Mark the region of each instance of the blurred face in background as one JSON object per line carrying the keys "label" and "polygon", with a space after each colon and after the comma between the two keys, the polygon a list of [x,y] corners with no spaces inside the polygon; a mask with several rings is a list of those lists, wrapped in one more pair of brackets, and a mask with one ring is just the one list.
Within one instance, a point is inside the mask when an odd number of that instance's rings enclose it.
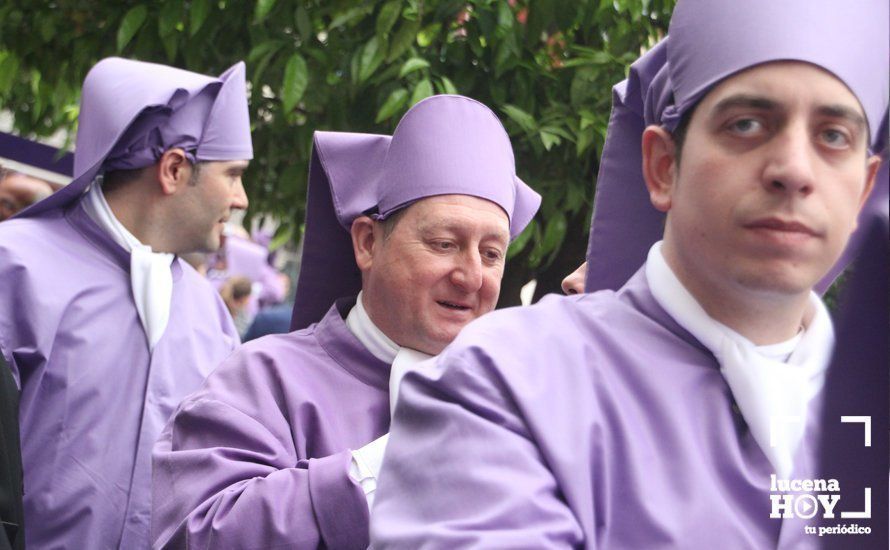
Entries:
{"label": "blurred face in background", "polygon": [[52,194],[53,189],[47,182],[13,171],[4,171],[0,168],[0,221],[6,220],[25,208],[47,197]]}

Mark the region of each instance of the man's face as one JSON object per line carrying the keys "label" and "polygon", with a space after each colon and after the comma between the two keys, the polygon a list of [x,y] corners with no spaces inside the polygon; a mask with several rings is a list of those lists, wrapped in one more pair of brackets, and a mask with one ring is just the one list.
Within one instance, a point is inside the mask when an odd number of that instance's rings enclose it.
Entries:
{"label": "man's face", "polygon": [[382,224],[376,223],[374,229],[374,243],[369,263],[363,270],[363,302],[376,325],[397,344],[431,354],[437,354],[452,341],[466,324],[493,309],[497,301],[509,239],[509,223],[505,212],[497,205],[486,200],[463,195],[445,195],[423,199],[409,206],[388,236],[384,238]]}
{"label": "man's face", "polygon": [[53,193],[52,187],[44,181],[18,173],[12,173],[0,180],[0,221],[10,218],[21,210]]}
{"label": "man's face", "polygon": [[712,292],[753,292],[777,295],[800,295],[809,291],[837,260],[855,226],[858,213],[872,184],[877,167],[877,157],[867,158],[868,131],[862,109],[854,95],[835,77],[812,65],[796,62],[777,62],[755,67],[723,81],[702,100],[690,120],[680,163],[669,166],[673,183],[661,208],[668,210],[664,253],[686,286],[710,288]]}
{"label": "man's face", "polygon": [[233,210],[247,208],[248,202],[242,182],[242,176],[248,165],[248,161],[212,161],[201,163],[196,180],[188,184],[184,191],[184,199],[179,221],[184,241],[183,249],[177,252],[215,251],[220,248],[222,231]]}

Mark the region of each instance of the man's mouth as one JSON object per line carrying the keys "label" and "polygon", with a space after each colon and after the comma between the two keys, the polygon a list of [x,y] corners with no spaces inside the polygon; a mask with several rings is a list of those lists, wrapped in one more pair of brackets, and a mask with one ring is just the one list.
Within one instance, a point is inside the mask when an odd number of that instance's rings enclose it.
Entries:
{"label": "man's mouth", "polygon": [[437,300],[437,303],[441,306],[456,311],[467,311],[471,309],[470,307],[466,305],[461,303],[443,300]]}
{"label": "man's mouth", "polygon": [[803,223],[797,221],[785,220],[779,218],[772,217],[756,220],[746,225],[750,229],[761,229],[781,232],[786,233],[797,233],[812,236],[818,236],[817,232]]}

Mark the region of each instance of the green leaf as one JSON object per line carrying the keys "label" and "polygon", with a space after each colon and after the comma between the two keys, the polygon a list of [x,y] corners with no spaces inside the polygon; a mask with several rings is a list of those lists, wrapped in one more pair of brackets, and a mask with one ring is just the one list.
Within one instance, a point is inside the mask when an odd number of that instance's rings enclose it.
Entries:
{"label": "green leaf", "polygon": [[532,236],[535,234],[537,227],[537,221],[533,219],[517,237],[510,243],[507,254],[507,260],[511,259],[522,251],[531,240]]}
{"label": "green leaf", "polygon": [[210,0],[192,0],[189,9],[189,35],[194,36],[199,31],[206,20],[210,10]]}
{"label": "green leaf", "polygon": [[384,60],[385,54],[385,48],[381,48],[381,41],[375,36],[365,44],[360,58],[359,83],[363,82],[369,78],[377,69]]}
{"label": "green leaf", "polygon": [[270,251],[274,251],[280,248],[289,242],[290,242],[293,236],[294,228],[291,224],[282,224],[276,231],[268,247]]}
{"label": "green leaf", "polygon": [[285,66],[283,86],[281,97],[285,113],[292,111],[302,98],[305,92],[308,82],[308,69],[305,59],[298,53],[293,53]]}
{"label": "green leaf", "polygon": [[423,99],[434,94],[431,82],[427,79],[423,79],[414,88],[410,101],[410,105],[412,106]]}
{"label": "green leaf", "polygon": [[541,247],[540,254],[545,255],[559,248],[565,236],[567,228],[567,222],[563,213],[559,212],[547,222],[543,237],[541,241]]}
{"label": "green leaf", "polygon": [[537,124],[533,116],[513,105],[505,104],[501,109],[507,116],[515,122],[525,131],[530,133],[535,131],[537,128]]}
{"label": "green leaf", "polygon": [[132,39],[144,23],[147,16],[147,7],[144,5],[139,5],[130,9],[123,18],[117,34],[117,51],[121,52]]}
{"label": "green leaf", "polygon": [[451,94],[455,95],[459,93],[456,87],[453,83],[448,77],[444,76],[440,77],[441,85],[441,93],[447,94]]}
{"label": "green leaf", "polygon": [[378,124],[390,118],[399,112],[403,108],[408,97],[408,91],[402,87],[393,91],[388,97],[384,103],[380,108],[376,116],[375,121]]}
{"label": "green leaf", "polygon": [[545,150],[550,151],[553,146],[561,143],[562,139],[557,135],[547,130],[542,129],[539,133],[542,142],[544,146]]}
{"label": "green leaf", "polygon": [[165,39],[174,33],[183,13],[183,6],[181,0],[169,0],[162,5],[158,17],[158,34],[161,39]]}
{"label": "green leaf", "polygon": [[334,17],[329,27],[329,31],[336,29],[342,26],[349,26],[364,16],[373,8],[372,4],[367,5],[369,6],[352,8]]}
{"label": "green leaf", "polygon": [[399,73],[399,78],[404,78],[408,74],[414,71],[430,67],[430,63],[422,58],[414,57],[409,59],[403,64]]}
{"label": "green leaf", "polygon": [[295,14],[295,22],[298,33],[305,43],[307,43],[314,37],[311,21],[304,6],[302,4],[297,7]]}
{"label": "green leaf", "polygon": [[42,20],[40,24],[40,35],[44,43],[50,43],[55,36],[56,32],[55,24],[53,19],[47,17]]}
{"label": "green leaf", "polygon": [[178,43],[173,37],[162,40],[163,46],[169,63],[174,63],[178,49]]}
{"label": "green leaf", "polygon": [[254,16],[254,22],[257,23],[262,22],[268,15],[275,6],[276,0],[257,0],[255,7]]}
{"label": "green leaf", "polygon": [[423,28],[417,35],[416,39],[419,46],[423,48],[429,47],[432,44],[442,27],[441,23],[433,23]]}
{"label": "green leaf", "polygon": [[413,21],[405,21],[391,40],[390,45],[389,52],[387,56],[387,62],[391,62],[400,57],[411,45],[415,40],[419,26],[419,22]]}
{"label": "green leaf", "polygon": [[282,47],[285,43],[284,41],[276,39],[270,39],[272,40],[267,40],[258,44],[251,49],[247,56],[247,62],[251,63],[262,57],[264,55],[276,51]]}
{"label": "green leaf", "polygon": [[401,12],[402,0],[391,0],[383,5],[376,21],[376,34],[382,38],[391,30],[398,18]]}

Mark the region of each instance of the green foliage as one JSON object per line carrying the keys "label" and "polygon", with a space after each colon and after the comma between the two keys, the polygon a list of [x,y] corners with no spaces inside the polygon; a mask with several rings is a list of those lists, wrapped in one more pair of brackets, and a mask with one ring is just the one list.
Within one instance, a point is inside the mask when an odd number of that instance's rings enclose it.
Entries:
{"label": "green foliage", "polygon": [[73,129],[82,80],[95,61],[112,54],[169,64],[216,75],[241,58],[248,62],[255,157],[246,178],[253,216],[268,215],[283,220],[281,235],[298,237],[303,223],[306,179],[313,130],[390,133],[409,106],[434,93],[462,93],[484,102],[500,116],[513,142],[519,176],[545,197],[535,223],[510,247],[511,269],[519,278],[581,262],[584,250],[564,247],[568,234],[584,231],[592,202],[594,182],[611,106],[611,87],[625,76],[628,64],[665,32],[674,0],[535,0],[374,0],[363,2],[339,0],[132,0],[112,2],[77,0],[8,0],[0,6],[0,103],[15,114],[15,126],[24,135],[47,135],[60,128]]}

